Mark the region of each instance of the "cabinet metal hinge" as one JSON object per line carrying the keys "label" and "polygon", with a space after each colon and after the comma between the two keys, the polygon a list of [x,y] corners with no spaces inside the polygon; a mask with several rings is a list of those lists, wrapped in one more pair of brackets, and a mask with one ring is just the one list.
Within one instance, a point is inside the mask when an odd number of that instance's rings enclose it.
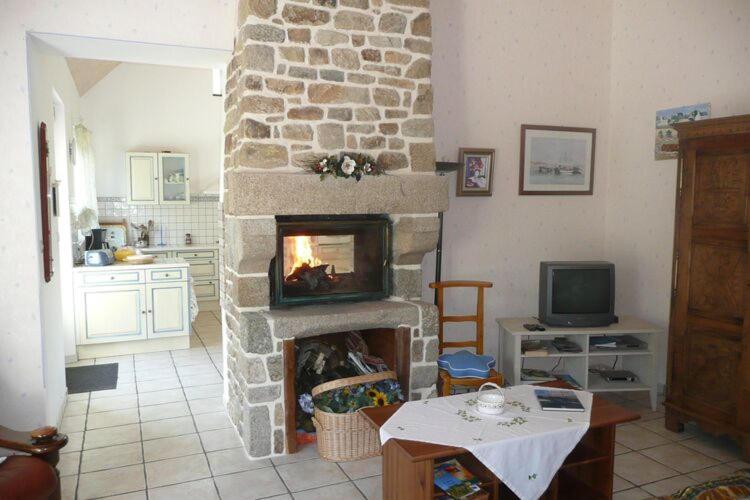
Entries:
{"label": "cabinet metal hinge", "polygon": [[680,257],[678,252],[676,252],[675,255],[673,275],[672,292],[672,296],[675,297],[677,296],[677,287],[679,267],[679,261]]}

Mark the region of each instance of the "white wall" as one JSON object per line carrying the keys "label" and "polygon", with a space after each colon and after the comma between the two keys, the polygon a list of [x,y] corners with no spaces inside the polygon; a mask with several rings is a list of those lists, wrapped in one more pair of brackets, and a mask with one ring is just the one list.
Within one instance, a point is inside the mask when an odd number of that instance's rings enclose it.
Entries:
{"label": "white wall", "polygon": [[[68,231],[60,222],[60,217],[54,217],[50,207],[50,222],[51,230],[50,247],[52,256],[53,274],[51,281],[45,284],[42,278],[37,288],[41,305],[40,314],[41,330],[29,331],[24,341],[29,353],[33,353],[32,366],[36,371],[30,380],[19,380],[19,385],[31,389],[41,382],[41,390],[31,390],[26,394],[45,410],[39,413],[33,422],[34,426],[58,422],[66,393],[64,367],[65,337],[72,329],[72,315],[66,313],[72,311],[72,291],[70,279],[64,280],[63,255],[67,254],[69,278],[70,251],[60,253],[60,239],[69,241],[61,231]],[[45,122],[47,127],[48,163],[49,178],[53,181],[67,179],[69,167],[67,157],[57,158],[55,145],[56,135],[55,119],[53,115],[53,96],[56,92],[64,104],[65,112],[63,130],[57,130],[65,134],[72,134],[72,118],[78,109],[78,96],[72,79],[63,58],[42,52],[32,42],[28,50],[32,137],[34,151],[38,148],[37,127],[40,122]],[[38,172],[38,158],[34,157],[34,171]],[[3,378],[0,382],[4,385],[12,380]],[[66,191],[67,187],[63,184],[60,191]]]}
{"label": "white wall", "polygon": [[[54,423],[46,416],[44,387],[42,377],[42,337],[47,335],[42,322],[40,235],[38,209],[37,173],[32,131],[36,129],[29,105],[29,78],[27,64],[27,31],[60,33],[162,44],[231,50],[234,32],[235,4],[234,0],[194,0],[187,9],[184,2],[177,0],[135,0],[127,2],[107,2],[42,0],[31,2],[3,1],[0,22],[0,66],[4,69],[0,82],[0,147],[5,157],[2,165],[3,195],[0,199],[0,280],[6,289],[0,296],[0,344],[2,352],[0,359],[0,421],[4,425],[19,428],[27,428],[43,423]],[[47,352],[62,359],[63,352]]]}
{"label": "white wall", "polygon": [[[496,152],[494,188],[492,197],[451,197],[444,223],[443,279],[472,279],[494,281],[494,287],[486,293],[485,351],[497,355],[499,337],[495,317],[535,314],[537,307],[538,267],[541,260],[600,259],[604,256],[605,195],[607,159],[610,29],[610,2],[598,0],[580,0],[563,2],[474,0],[470,1],[432,0],[434,54],[433,59],[434,113],[438,159],[456,162],[459,147],[495,148]],[[525,123],[597,128],[594,196],[518,196],[520,125]],[[457,310],[474,311],[475,295],[449,292],[448,301]],[[424,268],[424,281],[432,281],[434,265],[428,256]],[[432,292],[425,292],[425,300],[432,300]],[[463,333],[453,327],[451,331],[458,337]],[[451,185],[455,187],[455,174],[451,175]]]}
{"label": "white wall", "polygon": [[[675,200],[676,160],[654,161],[655,110],[710,101],[712,118],[750,113],[750,3],[745,0],[724,0],[707,3],[700,0],[683,0],[679,2],[642,0],[615,3],[613,10],[610,165],[606,201],[606,257],[616,263],[618,310],[636,314],[666,327],[669,319]],[[661,347],[661,367],[665,366],[666,342]]]}
{"label": "white wall", "polygon": [[207,69],[188,68],[124,63],[119,65],[81,98],[81,114],[85,125],[92,131],[96,163],[97,196],[103,197],[125,197],[127,182],[125,166],[125,153],[129,151],[157,152],[166,150],[190,154],[191,192],[195,194],[207,192],[218,193],[222,157],[223,97],[212,96],[212,72]]}

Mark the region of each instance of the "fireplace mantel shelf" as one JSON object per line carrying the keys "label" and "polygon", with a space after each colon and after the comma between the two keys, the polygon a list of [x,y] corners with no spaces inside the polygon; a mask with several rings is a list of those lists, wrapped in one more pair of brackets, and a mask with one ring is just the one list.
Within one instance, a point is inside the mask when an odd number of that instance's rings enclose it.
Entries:
{"label": "fireplace mantel shelf", "polygon": [[420,310],[426,303],[414,301],[409,302],[401,301],[382,300],[359,302],[302,306],[285,309],[272,309],[263,313],[270,321],[275,338],[296,338],[312,336],[333,332],[379,328],[395,328],[403,325],[410,326],[418,326],[420,322]]}
{"label": "fireplace mantel shelf", "polygon": [[[430,173],[417,173],[398,175],[366,176],[359,182],[349,179],[326,179],[321,181],[318,175],[303,173],[262,173],[247,171],[232,171],[227,173],[227,194],[224,205],[225,213],[231,216],[239,215],[244,216],[340,214],[425,214],[443,212],[448,209],[448,178]],[[297,199],[296,203],[289,202]]]}

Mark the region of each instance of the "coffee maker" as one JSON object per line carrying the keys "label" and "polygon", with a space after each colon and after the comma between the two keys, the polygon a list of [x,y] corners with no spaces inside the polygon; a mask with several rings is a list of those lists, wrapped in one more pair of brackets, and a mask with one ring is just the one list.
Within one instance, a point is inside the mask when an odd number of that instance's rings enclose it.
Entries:
{"label": "coffee maker", "polygon": [[108,247],[105,234],[107,229],[101,228],[92,228],[91,231],[91,235],[85,237],[85,250],[100,250]]}
{"label": "coffee maker", "polygon": [[86,266],[104,266],[112,264],[115,260],[112,252],[109,248],[109,244],[105,240],[106,229],[100,228],[91,229],[91,235],[85,237],[86,250],[84,256],[84,262]]}

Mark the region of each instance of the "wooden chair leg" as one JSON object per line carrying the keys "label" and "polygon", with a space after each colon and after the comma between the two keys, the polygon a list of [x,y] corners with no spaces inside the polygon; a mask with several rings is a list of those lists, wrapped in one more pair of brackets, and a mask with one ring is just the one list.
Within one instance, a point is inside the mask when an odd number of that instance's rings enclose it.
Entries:
{"label": "wooden chair leg", "polygon": [[442,380],[442,389],[441,396],[450,396],[451,394],[452,387],[451,383],[450,378],[446,378]]}

